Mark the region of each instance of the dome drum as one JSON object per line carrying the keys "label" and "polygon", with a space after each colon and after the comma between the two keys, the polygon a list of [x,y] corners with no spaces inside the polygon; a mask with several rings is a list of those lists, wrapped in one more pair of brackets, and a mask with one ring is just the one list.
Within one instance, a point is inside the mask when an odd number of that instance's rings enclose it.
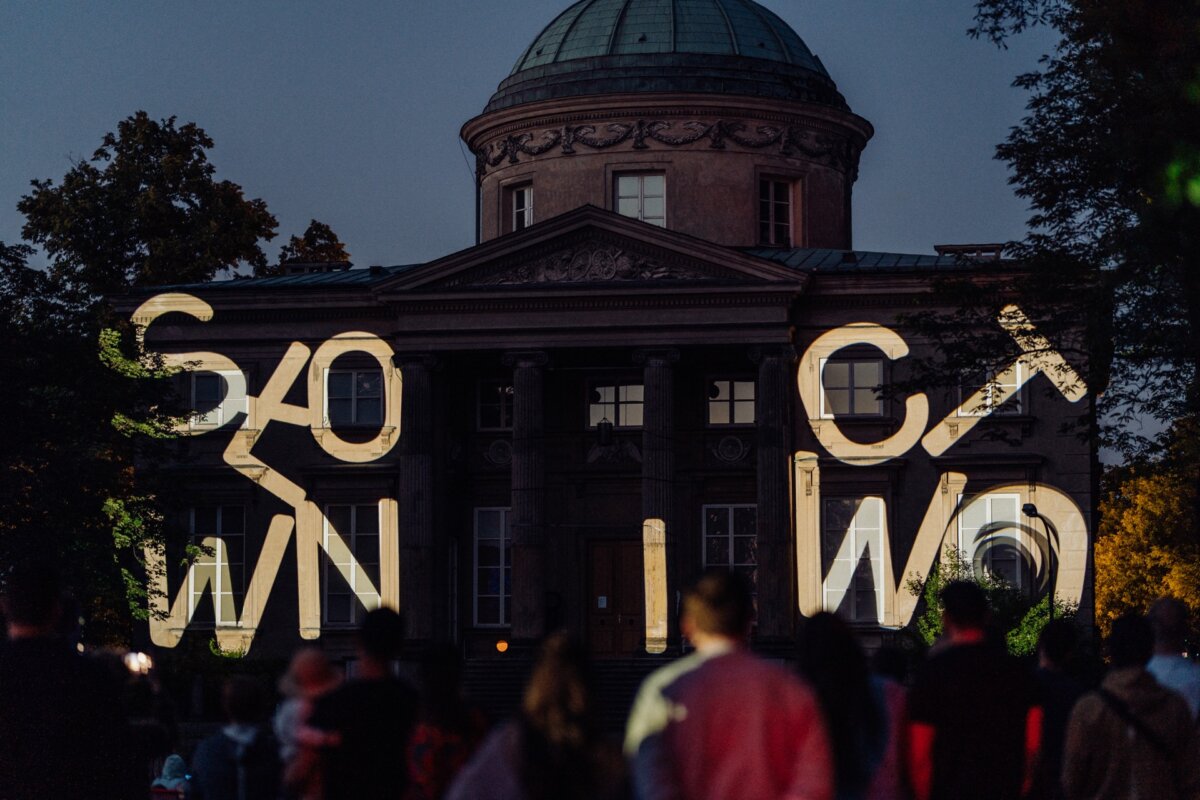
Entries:
{"label": "dome drum", "polygon": [[580,0],[554,19],[530,45],[479,116],[464,125],[461,136],[477,159],[479,238],[484,241],[590,204],[727,246],[759,245],[846,248],[851,245],[850,198],[861,152],[874,131],[868,122],[853,114],[822,64],[788,25],[754,0]]}

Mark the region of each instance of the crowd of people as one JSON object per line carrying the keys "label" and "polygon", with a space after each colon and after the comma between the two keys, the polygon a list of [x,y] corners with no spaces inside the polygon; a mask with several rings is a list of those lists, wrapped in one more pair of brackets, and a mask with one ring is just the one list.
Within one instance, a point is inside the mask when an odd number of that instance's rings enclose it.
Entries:
{"label": "crowd of people", "polygon": [[749,584],[730,571],[705,573],[684,595],[679,626],[690,652],[648,675],[635,698],[621,743],[598,727],[597,695],[586,651],[563,632],[550,635],[542,645],[515,718],[492,726],[462,692],[460,655],[448,644],[428,648],[414,681],[402,680],[394,668],[404,638],[401,618],[388,608],[370,611],[358,632],[355,675],[346,681],[317,648],[299,650],[278,685],[283,698],[271,713],[264,685],[247,677],[230,678],[223,690],[226,724],[188,754],[167,757],[151,787],[131,768],[139,756],[127,729],[120,693],[100,665],[75,650],[63,637],[59,588],[45,568],[14,568],[6,578],[3,608],[9,640],[0,649],[0,799],[13,800],[53,797],[200,800],[383,800],[524,800],[637,798],[647,800],[946,800],[1200,798],[1200,667],[1184,657],[1188,612],[1178,600],[1161,599],[1147,615],[1118,619],[1106,642],[1109,669],[1097,687],[1087,688],[1070,670],[1078,632],[1070,621],[1054,620],[1041,633],[1036,670],[1009,656],[989,633],[987,597],[973,582],[951,582],[942,592],[944,636],[915,670],[888,648],[868,659],[851,629],[834,614],[820,614],[805,621],[793,663],[761,658],[750,650],[753,608]]}

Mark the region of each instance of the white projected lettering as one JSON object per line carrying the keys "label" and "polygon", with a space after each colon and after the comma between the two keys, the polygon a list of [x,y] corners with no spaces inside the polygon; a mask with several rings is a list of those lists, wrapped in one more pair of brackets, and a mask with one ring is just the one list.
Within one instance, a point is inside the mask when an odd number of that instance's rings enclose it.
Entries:
{"label": "white projected lettering", "polygon": [[[154,581],[150,632],[156,645],[176,646],[207,593],[213,600],[216,642],[225,650],[249,649],[289,544],[296,543],[298,632],[306,640],[320,637],[322,621],[321,552],[327,554],[330,571],[346,581],[347,591],[366,607],[399,605],[398,500],[384,497],[378,501],[378,586],[346,542],[353,532],[337,530],[300,486],[253,454],[255,444],[271,422],[307,428],[323,452],[337,461],[366,464],[387,454],[399,438],[402,378],[388,343],[371,333],[346,331],[312,349],[293,341],[257,395],[246,391],[245,372],[230,357],[212,352],[166,354],[164,363],[216,378],[193,384],[193,399],[204,399],[204,411],[180,428],[182,434],[199,435],[223,428],[232,435],[222,455],[224,463],[292,509],[271,519],[257,559],[241,554],[245,589],[240,615],[226,587],[234,580],[224,543],[209,535],[217,556],[196,562],[171,601],[162,550],[145,553]],[[906,576],[927,574],[942,547],[956,543],[979,565],[1044,590],[1048,564],[1057,562],[1057,596],[1076,603],[1082,596],[1089,533],[1081,510],[1067,494],[1047,484],[996,485],[968,496],[966,474],[943,472],[914,538],[901,571],[894,569],[887,497],[822,497],[818,453],[794,453],[797,604],[806,616],[833,605],[858,620],[899,627],[909,622],[918,600],[903,587]],[[998,372],[993,381],[931,426],[929,397],[919,392],[905,398],[903,423],[881,441],[864,443],[847,438],[838,423],[843,415],[882,419],[885,403],[878,395],[889,363],[909,356],[910,346],[898,332],[873,322],[852,323],[824,332],[804,352],[797,375],[797,392],[817,441],[832,458],[851,466],[876,466],[921,450],[937,457],[1041,374],[1070,402],[1085,397],[1083,381],[1015,306],[1008,306],[998,320],[1023,353]],[[646,646],[651,653],[665,651],[669,609],[665,523],[657,518],[642,521],[645,548]],[[141,342],[146,328],[165,313],[177,312],[210,322],[213,308],[192,294],[168,293],[149,299],[133,315]],[[346,441],[331,427],[330,418],[380,423],[368,441]],[[1057,528],[1057,537],[1046,536],[1011,516],[1029,501]],[[336,358],[351,353],[367,357],[370,369],[332,370]],[[306,406],[289,403],[283,398],[300,378],[306,383]],[[870,348],[868,358],[846,348]],[[831,369],[828,388],[821,381],[825,369]]]}
{"label": "white projected lettering", "polygon": [[[299,634],[306,639],[318,638],[321,632],[320,553],[324,549],[337,572],[354,590],[365,606],[399,606],[398,514],[395,498],[380,499],[380,586],[374,586],[340,532],[335,530],[302,488],[251,453],[264,428],[273,422],[308,427],[323,450],[339,460],[361,464],[384,456],[395,443],[400,417],[401,376],[391,363],[392,351],[388,344],[370,333],[347,332],[325,342],[312,357],[308,380],[308,407],[284,403],[284,396],[310,363],[311,350],[299,342],[292,343],[258,396],[246,393],[248,420],[232,437],[222,459],[230,467],[292,508],[293,516],[277,515],[273,518],[247,586],[241,612],[234,623],[218,625],[214,634],[221,649],[248,651],[294,530],[295,534],[298,581]],[[324,374],[336,356],[358,351],[376,358],[382,373],[383,424],[377,436],[365,443],[347,443],[324,425]],[[212,588],[221,576],[202,562],[191,565],[184,585],[170,604],[163,551],[149,548],[145,554],[150,573],[155,577],[150,626],[151,639],[159,646],[175,647],[198,608],[198,594],[207,589],[213,596],[216,619],[229,619],[232,610]],[[165,313],[182,312],[207,322],[213,318],[212,307],[192,295],[173,293],[154,297],[132,315],[142,338],[144,329]],[[199,372],[240,372],[236,362],[218,353],[195,352],[163,355],[165,364]],[[193,429],[180,431],[195,434],[207,432]]]}

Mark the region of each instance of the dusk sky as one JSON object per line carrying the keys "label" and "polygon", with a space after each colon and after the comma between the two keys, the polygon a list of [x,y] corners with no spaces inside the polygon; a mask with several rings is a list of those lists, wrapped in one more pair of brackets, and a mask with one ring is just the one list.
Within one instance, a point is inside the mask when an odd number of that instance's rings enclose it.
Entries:
{"label": "dusk sky", "polygon": [[[473,177],[468,155],[457,137],[461,124],[478,113],[529,42],[570,0],[412,2],[46,2],[11,0],[0,8],[0,241],[16,243],[23,220],[14,207],[33,178],[61,178],[75,159],[88,157],[119,120],[139,110],[196,122],[212,136],[218,176],[241,184],[249,197],[262,197],[280,221],[279,237],[264,247],[272,259],[287,236],[301,232],[313,216],[333,226],[359,266],[421,262],[473,244]],[[974,4],[966,0],[768,0],[764,3],[790,23],[823,62],[854,111],[873,123],[877,132],[864,154],[854,196],[856,248],[927,254],[934,244],[1001,241],[1022,236],[1027,211],[1006,183],[1008,168],[992,159],[994,147],[1022,115],[1025,95],[1008,84],[1053,44],[1043,32],[1017,40],[1008,52],[966,37]]]}

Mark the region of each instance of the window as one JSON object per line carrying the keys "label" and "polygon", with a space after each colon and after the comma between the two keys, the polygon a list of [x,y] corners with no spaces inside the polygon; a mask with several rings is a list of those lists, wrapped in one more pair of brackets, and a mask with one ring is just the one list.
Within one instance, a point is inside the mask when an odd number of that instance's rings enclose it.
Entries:
{"label": "window", "polygon": [[[975,372],[965,377],[959,387],[959,416],[986,416],[991,414],[1010,415],[1018,415],[1024,413],[1024,393],[1022,383],[1025,367],[1019,361],[1012,369],[1004,371],[990,380],[984,372]],[[972,407],[963,408],[964,403],[968,402],[976,389],[970,387],[980,387],[984,393],[982,399]],[[1011,396],[1005,402],[1000,399],[1010,392]]]}
{"label": "window", "polygon": [[[980,561],[984,570],[1019,589],[1030,588],[1031,576],[1027,574],[1026,563],[1021,553],[1024,537],[1019,528],[1021,499],[1015,494],[992,494],[965,500],[960,496],[960,511],[958,517],[958,547],[962,556],[972,562]],[[982,548],[982,559],[976,559],[976,555]]]}
{"label": "window", "polygon": [[246,377],[241,371],[209,371],[191,373],[191,406],[193,413],[189,420],[189,427],[194,430],[219,428],[232,421],[240,414],[244,426],[247,417]]}
{"label": "window", "polygon": [[533,186],[528,184],[510,189],[510,198],[512,219],[511,220],[511,230],[514,232],[523,230],[533,224],[534,220],[533,191]]}
{"label": "window", "polygon": [[759,218],[760,242],[765,245],[788,247],[792,245],[791,183],[787,181],[763,177],[760,181]]}
{"label": "window", "polygon": [[708,401],[708,425],[752,424],[755,422],[755,381],[749,380],[717,379],[709,382]]}
{"label": "window", "polygon": [[380,369],[370,370],[327,370],[327,381],[325,421],[327,426],[358,425],[378,425],[382,423],[382,375]]}
{"label": "window", "polygon": [[619,214],[661,227],[665,227],[665,176],[660,174],[617,175],[616,184],[616,209]]}
{"label": "window", "polygon": [[[376,606],[376,595],[368,581],[378,585],[380,553],[380,515],[378,503],[357,505],[329,505],[325,507],[325,518],[323,526],[323,543],[326,554],[323,585],[324,597],[324,623],[334,626],[358,624],[367,610]],[[337,556],[341,549],[330,549],[331,538],[340,536],[358,565],[357,569],[345,552]]]}
{"label": "window", "polygon": [[189,530],[192,542],[210,549],[211,553],[199,555],[189,573],[190,606],[197,609],[206,587],[210,587],[214,598],[214,623],[219,626],[237,626],[239,622],[234,598],[240,598],[244,590],[245,564],[244,507],[235,505],[194,507],[189,511]]}
{"label": "window", "polygon": [[478,387],[477,420],[477,429],[483,431],[511,430],[513,425],[513,410],[514,388],[511,382],[499,381],[482,381]]}
{"label": "window", "polygon": [[878,622],[881,618],[883,564],[883,499],[878,497],[858,498],[826,498],[823,503],[822,520],[823,601],[825,609],[839,614],[849,621],[862,622]]}
{"label": "window", "polygon": [[510,510],[506,508],[475,508],[474,520],[474,624],[481,627],[494,626],[504,626],[510,624],[511,580],[511,557]]}
{"label": "window", "polygon": [[703,505],[703,535],[704,539],[703,568],[725,567],[745,575],[750,582],[752,587],[756,586],[757,568],[757,517],[756,506],[752,504],[735,504],[731,505]]}
{"label": "window", "polygon": [[612,384],[592,386],[590,396],[588,426],[594,428],[602,421],[606,420],[618,428],[632,428],[641,427],[643,423],[644,389],[642,384]]}
{"label": "window", "polygon": [[882,362],[878,360],[845,360],[821,359],[821,417],[882,415],[883,404],[880,392],[882,381]]}

